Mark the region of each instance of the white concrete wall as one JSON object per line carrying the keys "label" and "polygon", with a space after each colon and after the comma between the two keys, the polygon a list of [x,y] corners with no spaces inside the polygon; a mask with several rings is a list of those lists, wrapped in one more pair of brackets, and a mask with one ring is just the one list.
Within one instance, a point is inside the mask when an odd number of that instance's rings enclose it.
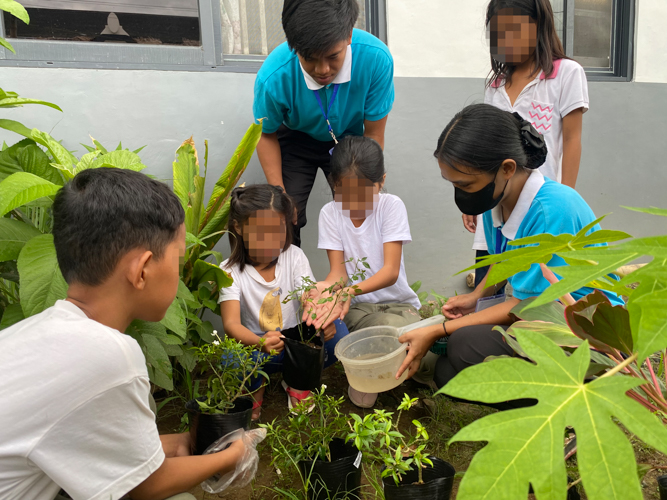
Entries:
{"label": "white concrete wall", "polygon": [[667,83],[667,0],[637,0],[637,7],[635,67],[635,80],[638,82]]}
{"label": "white concrete wall", "polygon": [[396,76],[421,77],[459,77],[482,78],[486,76],[490,68],[488,43],[486,39],[485,20],[485,11],[488,0],[387,0],[388,43],[394,57]]}
{"label": "white concrete wall", "polygon": [[[488,45],[484,23],[487,0],[387,0],[388,42],[394,56],[397,76],[419,77],[472,78],[486,77],[490,68]],[[667,0],[637,0],[635,40],[635,81],[649,83],[667,83]]]}

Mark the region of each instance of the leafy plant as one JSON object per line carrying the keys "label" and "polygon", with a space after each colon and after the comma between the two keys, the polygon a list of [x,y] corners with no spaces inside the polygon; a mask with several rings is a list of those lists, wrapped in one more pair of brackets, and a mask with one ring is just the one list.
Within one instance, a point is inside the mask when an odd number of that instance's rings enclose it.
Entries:
{"label": "leafy plant", "polygon": [[[0,10],[7,12],[18,18],[26,24],[29,24],[30,19],[28,14],[24,7],[19,3],[13,0],[0,0]],[[4,38],[0,37],[0,46],[1,46],[14,53],[15,51],[11,44]]]}
{"label": "leafy plant", "polygon": [[398,414],[395,421],[391,420],[393,413],[378,409],[362,418],[356,414],[351,414],[352,420],[350,424],[351,431],[346,439],[353,442],[355,446],[369,458],[385,465],[381,474],[382,478],[390,476],[394,479],[396,485],[400,485],[404,474],[416,467],[418,472],[418,483],[423,484],[422,470],[426,465],[434,466],[426,451],[429,436],[424,426],[417,420],[411,421],[415,428],[414,434],[406,436],[399,429],[400,420],[403,411],[407,411],[418,402],[418,398],[410,398],[406,393],[398,407]]}
{"label": "leafy plant", "polygon": [[[526,398],[538,399],[536,406],[489,415],[461,430],[451,441],[488,441],[488,445],[476,454],[459,488],[459,498],[519,498],[532,484],[538,500],[566,498],[567,479],[563,457],[563,434],[566,427],[573,427],[578,437],[577,465],[589,499],[642,499],[633,450],[618,423],[656,449],[667,452],[664,360],[667,338],[667,235],[633,239],[623,232],[602,230],[586,235],[593,225],[589,225],[576,235],[539,235],[515,241],[512,245],[519,248],[485,259],[480,265],[495,264],[488,274],[487,287],[535,264],[541,264],[545,277],[552,283],[539,297],[520,303],[513,312],[519,320],[503,333],[509,344],[532,363],[517,359],[496,359],[464,370],[440,391],[455,397],[489,403]],[[602,292],[596,290],[575,303],[568,294],[585,286],[606,290],[628,297],[625,306],[614,306]],[[613,275],[614,270],[643,256],[652,257],[651,262],[617,281]],[[546,266],[553,254],[561,257],[568,266]],[[631,209],[656,215],[667,215],[665,209]],[[608,246],[589,245],[623,240],[627,241]]]}
{"label": "leafy plant", "polygon": [[426,319],[441,313],[441,309],[447,302],[448,298],[435,292],[434,290],[431,290],[430,295],[434,298],[429,298],[429,292],[420,292],[422,284],[421,280],[410,285],[410,287],[417,295],[422,306],[420,313],[423,319]]}
{"label": "leafy plant", "polygon": [[357,259],[351,258],[345,261],[344,264],[353,262],[355,266],[353,273],[347,279],[343,278],[326,288],[318,288],[318,283],[313,281],[309,276],[302,277],[302,285],[289,292],[284,300],[283,305],[296,299],[302,303],[297,315],[297,322],[301,339],[305,344],[309,343],[320,334],[322,329],[318,328],[312,337],[305,340],[302,321],[303,311],[307,309],[311,319],[316,320],[319,314],[325,314],[323,325],[329,319],[336,307],[346,302],[355,296],[360,287],[355,283],[365,280],[366,269],[370,269],[370,265],[366,262],[367,257]]}
{"label": "leafy plant", "polygon": [[255,346],[247,346],[230,337],[220,338],[215,330],[211,333],[215,339],[210,343],[205,343],[198,347],[191,348],[200,364],[201,373],[209,373],[206,382],[206,393],[204,401],[198,400],[201,412],[207,414],[225,414],[234,407],[234,401],[239,397],[248,393],[247,386],[251,379],[258,376],[269,378],[262,368],[268,361],[270,357],[253,355],[257,351]]}

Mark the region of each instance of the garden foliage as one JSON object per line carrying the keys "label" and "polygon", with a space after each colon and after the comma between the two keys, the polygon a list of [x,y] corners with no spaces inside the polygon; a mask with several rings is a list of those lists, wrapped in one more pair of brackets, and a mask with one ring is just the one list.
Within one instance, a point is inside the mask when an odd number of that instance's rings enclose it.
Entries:
{"label": "garden foliage", "polygon": [[[27,24],[29,24],[29,16],[27,12],[23,6],[14,0],[0,0],[0,10],[7,12],[11,14]],[[0,37],[0,46],[1,46],[14,53],[15,51],[11,44],[4,38]]]}
{"label": "garden foliage", "polygon": [[[462,372],[440,391],[464,399],[491,403],[528,398],[539,401],[535,406],[493,414],[469,425],[453,437],[452,441],[487,441],[488,445],[476,454],[460,486],[458,498],[524,499],[531,484],[538,500],[565,500],[567,492],[567,478],[563,454],[563,438],[566,427],[572,427],[577,435],[577,463],[584,488],[590,500],[607,499],[640,500],[642,495],[633,449],[620,425],[656,449],[667,454],[667,406],[663,362],[667,343],[667,235],[634,239],[622,232],[601,230],[587,235],[592,223],[576,235],[538,235],[510,243],[515,249],[483,259],[475,268],[494,263],[487,279],[488,287],[535,264],[548,264],[556,253],[569,265],[549,268],[557,277],[544,268],[544,275],[554,283],[538,297],[521,303],[513,312],[518,319],[507,331],[500,329],[510,345],[531,363],[517,358],[495,359]],[[568,294],[585,285],[627,296],[626,306],[613,306],[604,292],[595,291],[575,303]],[[650,263],[618,280],[612,271],[645,255],[652,259]],[[667,215],[663,209],[632,209],[655,215]],[[607,242],[621,242],[610,246],[589,246]]]}

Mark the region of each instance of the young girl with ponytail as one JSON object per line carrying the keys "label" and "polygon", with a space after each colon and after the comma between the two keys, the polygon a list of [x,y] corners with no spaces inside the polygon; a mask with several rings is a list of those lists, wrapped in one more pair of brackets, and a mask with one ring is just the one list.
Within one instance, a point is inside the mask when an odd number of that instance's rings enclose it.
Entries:
{"label": "young girl with ponytail", "polygon": [[[547,158],[548,150],[543,137],[530,122],[517,113],[510,113],[486,104],[467,106],[453,118],[439,138],[435,154],[443,178],[453,184],[456,203],[462,213],[480,218],[480,226],[491,254],[503,253],[507,248],[508,242],[540,234],[575,234],[597,218],[578,192],[545,176],[539,170]],[[440,388],[467,366],[479,363],[489,356],[514,355],[512,348],[504,342],[502,335],[492,329],[497,325],[511,325],[510,310],[523,300],[540,295],[549,285],[538,265],[534,264],[527,271],[518,273],[507,280],[513,288],[513,298],[473,314],[478,300],[494,294],[494,287],[485,288],[486,278],[471,293],[450,298],[441,312],[450,320],[441,325],[413,330],[400,338],[400,342],[409,343],[407,358],[397,375],[409,367],[412,373],[437,339],[449,336],[447,354],[438,359],[435,370],[435,382]],[[593,291],[588,287],[572,293],[575,300]],[[553,256],[548,266],[566,265],[562,258]],[[621,298],[608,293],[611,303],[622,304]],[[590,232],[600,230],[596,224]]]}

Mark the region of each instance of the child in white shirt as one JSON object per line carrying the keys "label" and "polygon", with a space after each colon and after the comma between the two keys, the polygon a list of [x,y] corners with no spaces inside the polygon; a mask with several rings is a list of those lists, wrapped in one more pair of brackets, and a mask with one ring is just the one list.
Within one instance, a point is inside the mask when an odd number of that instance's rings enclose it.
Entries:
{"label": "child in white shirt", "polygon": [[[547,160],[539,170],[544,176],[575,189],[581,157],[582,118],[589,105],[587,81],[584,69],[575,61],[566,57],[556,31],[550,0],[491,0],[487,8],[486,19],[490,37],[491,55],[491,76],[487,83],[484,102],[509,112],[515,112],[528,121],[543,135],[548,151]],[[475,233],[474,249],[478,251],[478,257],[487,255],[483,231],[476,231],[477,217],[463,215],[464,225],[470,231]],[[480,282],[487,270],[481,269],[476,272],[476,285]]]}
{"label": "child in white shirt", "polygon": [[[402,246],[411,241],[407,211],[403,202],[397,196],[380,192],[386,177],[382,150],[378,143],[369,138],[349,136],[340,141],[332,152],[330,181],[334,190],[334,200],[323,207],[320,214],[318,248],[327,250],[331,270],[324,282],[335,283],[354,274],[357,259],[366,258],[365,262],[368,266],[364,280],[357,283],[358,289],[349,291],[356,296],[350,301],[344,302],[332,316],[343,318],[350,331],[372,326],[383,325],[402,327],[420,320],[419,310],[420,302],[416,294],[408,285],[403,259]],[[350,387],[349,394],[353,403],[361,407],[372,407],[378,394],[362,394]]]}
{"label": "child in white shirt", "polygon": [[[288,294],[302,285],[306,277],[313,281],[313,274],[306,256],[300,248],[291,244],[293,227],[291,223],[294,211],[294,205],[290,197],[279,187],[264,184],[237,188],[231,194],[229,224],[231,255],[220,267],[230,273],[234,281],[230,287],[221,289],[219,298],[224,329],[226,334],[247,345],[261,345],[262,355],[267,356],[273,351],[277,351],[277,355],[272,357],[262,370],[268,374],[281,371],[284,357],[284,337],[300,340],[298,329],[301,322],[301,301],[295,300],[283,303]],[[337,342],[349,332],[344,323],[339,320],[324,328],[325,367],[335,363],[334,349]],[[257,377],[248,388],[254,398],[253,421],[259,418],[265,389],[263,377]],[[311,391],[297,391],[283,383],[292,405],[307,398]]]}

